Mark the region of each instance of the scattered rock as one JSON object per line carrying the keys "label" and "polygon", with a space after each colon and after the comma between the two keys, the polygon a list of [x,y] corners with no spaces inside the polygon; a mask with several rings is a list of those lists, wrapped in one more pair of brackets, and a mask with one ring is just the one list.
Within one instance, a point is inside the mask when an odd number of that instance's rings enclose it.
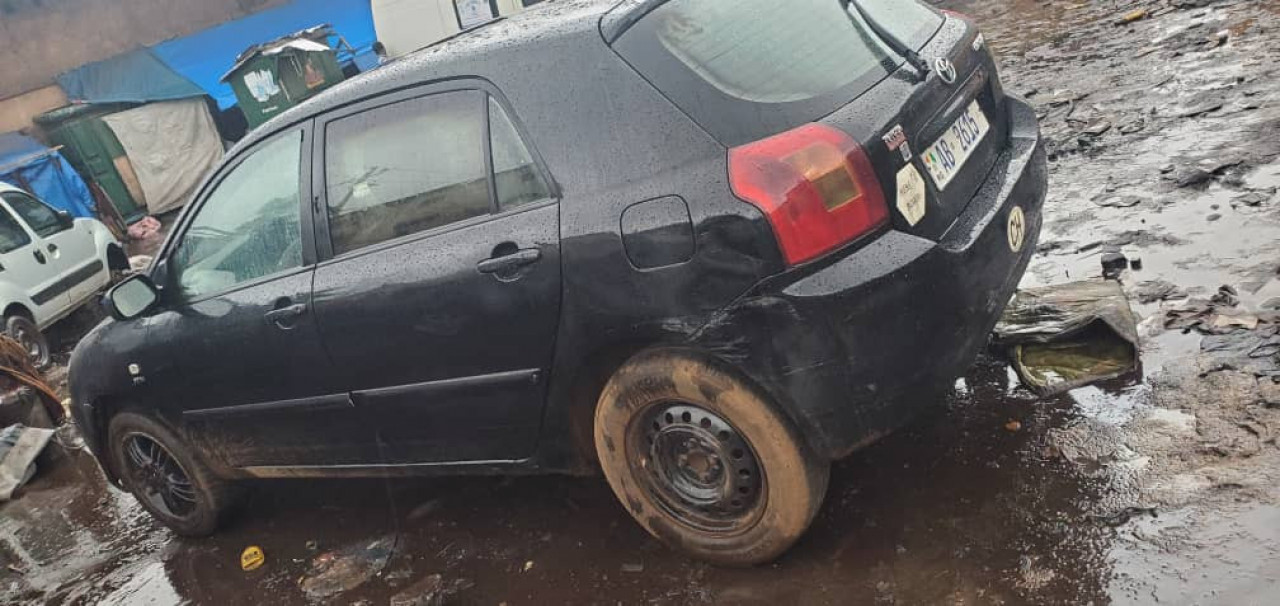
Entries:
{"label": "scattered rock", "polygon": [[1145,119],[1141,117],[1137,117],[1125,121],[1119,125],[1118,129],[1120,133],[1127,135],[1133,134],[1142,131],[1146,125]]}
{"label": "scattered rock", "polygon": [[1135,294],[1140,304],[1147,304],[1172,299],[1185,298],[1186,292],[1176,285],[1170,282],[1163,280],[1149,280],[1139,284]]}
{"label": "scattered rock", "polygon": [[1213,222],[1218,220],[1223,216],[1219,213],[1212,213],[1205,218],[1209,222]]}
{"label": "scattered rock", "polygon": [[1117,277],[1122,272],[1129,267],[1128,259],[1122,252],[1105,252],[1101,257],[1101,263],[1104,277],[1111,278]]}
{"label": "scattered rock", "polygon": [[1230,307],[1234,307],[1238,305],[1239,301],[1238,291],[1230,285],[1222,285],[1214,295],[1210,298],[1210,302],[1214,304]]}
{"label": "scattered rock", "polygon": [[1150,12],[1146,9],[1136,9],[1126,13],[1116,20],[1116,25],[1124,25],[1133,23],[1139,21],[1148,17]]}
{"label": "scattered rock", "polygon": [[1112,123],[1105,119],[1100,119],[1092,122],[1087,125],[1081,130],[1081,134],[1093,136],[1095,137],[1100,136],[1108,131],[1112,128]]}
{"label": "scattered rock", "polygon": [[643,563],[624,563],[621,567],[621,571],[625,573],[630,573],[634,574],[643,572],[645,568]]}
{"label": "scattered rock", "polygon": [[1201,116],[1221,109],[1226,104],[1220,101],[1206,101],[1180,108],[1174,111],[1174,116],[1181,118],[1192,118]]}
{"label": "scattered rock", "polygon": [[1197,167],[1184,167],[1173,174],[1173,178],[1178,187],[1189,187],[1210,181],[1214,175],[1210,172]]}
{"label": "scattered rock", "polygon": [[1004,425],[1005,429],[1010,432],[1017,432],[1022,429],[1022,425],[1019,421],[1015,420],[1011,420]]}
{"label": "scattered rock", "polygon": [[1234,197],[1232,201],[1232,206],[1241,206],[1256,207],[1269,202],[1274,196],[1277,190],[1273,187],[1266,190],[1259,190],[1251,191],[1239,196]]}
{"label": "scattered rock", "polygon": [[1102,195],[1093,200],[1094,204],[1103,207],[1124,208],[1128,208],[1139,205],[1145,201],[1143,197],[1135,195]]}

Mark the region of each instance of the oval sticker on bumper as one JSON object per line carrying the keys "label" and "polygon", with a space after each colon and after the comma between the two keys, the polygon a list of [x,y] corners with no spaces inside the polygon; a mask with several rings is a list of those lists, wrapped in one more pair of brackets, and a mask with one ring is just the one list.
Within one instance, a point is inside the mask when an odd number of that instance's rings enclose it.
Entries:
{"label": "oval sticker on bumper", "polygon": [[1016,253],[1021,251],[1022,247],[1024,246],[1027,226],[1024,211],[1016,205],[1009,213],[1007,228],[1008,243],[1012,251]]}
{"label": "oval sticker on bumper", "polygon": [[914,226],[922,220],[926,213],[926,189],[924,179],[918,170],[912,164],[908,164],[897,173],[897,208],[910,225]]}

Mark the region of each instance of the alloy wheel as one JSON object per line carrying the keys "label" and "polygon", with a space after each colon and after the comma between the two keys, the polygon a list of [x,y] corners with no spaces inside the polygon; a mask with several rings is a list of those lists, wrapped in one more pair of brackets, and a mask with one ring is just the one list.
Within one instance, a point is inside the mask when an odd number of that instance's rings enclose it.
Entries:
{"label": "alloy wheel", "polygon": [[127,464],[138,495],[154,508],[172,517],[183,518],[193,514],[197,507],[197,493],[187,472],[169,452],[153,438],[142,434],[131,434],[125,438],[124,443]]}

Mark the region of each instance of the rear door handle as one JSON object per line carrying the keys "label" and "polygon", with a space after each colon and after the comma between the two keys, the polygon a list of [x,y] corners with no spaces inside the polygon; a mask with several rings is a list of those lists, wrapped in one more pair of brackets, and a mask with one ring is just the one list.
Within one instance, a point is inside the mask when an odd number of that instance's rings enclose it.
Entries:
{"label": "rear door handle", "polygon": [[509,254],[485,260],[477,264],[478,272],[486,274],[499,274],[508,273],[525,266],[538,262],[542,255],[541,250],[536,248],[521,249]]}
{"label": "rear door handle", "polygon": [[303,315],[307,309],[307,305],[303,304],[293,304],[267,312],[264,316],[267,321],[282,329],[287,330],[293,328],[292,321]]}

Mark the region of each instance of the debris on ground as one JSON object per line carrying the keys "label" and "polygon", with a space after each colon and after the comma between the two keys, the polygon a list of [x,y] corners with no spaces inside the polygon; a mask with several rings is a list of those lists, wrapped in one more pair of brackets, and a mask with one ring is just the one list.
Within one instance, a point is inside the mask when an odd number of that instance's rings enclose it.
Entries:
{"label": "debris on ground", "polygon": [[1135,318],[1120,283],[1107,280],[1077,282],[1019,291],[995,328],[995,343],[1006,349],[1013,367],[1024,384],[1042,396],[1055,394],[1098,381],[1121,377],[1138,368],[1138,338]]}
{"label": "debris on ground", "polygon": [[1148,304],[1173,299],[1185,298],[1187,294],[1184,290],[1169,281],[1158,279],[1140,282],[1137,286],[1135,295],[1139,303]]}
{"label": "debris on ground", "polygon": [[299,586],[310,599],[326,599],[357,587],[372,579],[384,569],[390,559],[396,542],[393,536],[385,536],[371,542],[355,544],[342,549],[323,553],[314,557],[308,571],[299,581]]}
{"label": "debris on ground", "polygon": [[440,606],[444,604],[445,596],[443,578],[441,574],[431,574],[392,597],[390,601],[390,606]]}
{"label": "debris on ground", "polygon": [[147,216],[129,226],[128,231],[128,235],[131,240],[138,241],[145,241],[159,239],[163,226],[161,222],[154,217]]}
{"label": "debris on ground", "polygon": [[36,459],[51,440],[55,432],[50,429],[33,428],[20,425],[13,425],[0,430],[0,501],[6,501],[12,498],[15,491],[33,478],[36,472]]}
{"label": "debris on ground", "polygon": [[1136,9],[1123,14],[1117,21],[1116,25],[1127,25],[1139,21],[1148,17],[1150,12],[1146,9]]}
{"label": "debris on ground", "polygon": [[240,562],[242,570],[248,572],[256,570],[262,566],[265,562],[265,555],[262,549],[257,546],[248,546],[242,552]]}
{"label": "debris on ground", "polygon": [[1116,278],[1125,270],[1130,266],[1127,258],[1123,253],[1116,251],[1104,252],[1101,257],[1102,275],[1106,278]]}
{"label": "debris on ground", "polygon": [[143,271],[149,267],[155,257],[148,255],[134,255],[128,259],[130,268],[131,271],[135,273]]}

